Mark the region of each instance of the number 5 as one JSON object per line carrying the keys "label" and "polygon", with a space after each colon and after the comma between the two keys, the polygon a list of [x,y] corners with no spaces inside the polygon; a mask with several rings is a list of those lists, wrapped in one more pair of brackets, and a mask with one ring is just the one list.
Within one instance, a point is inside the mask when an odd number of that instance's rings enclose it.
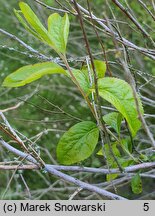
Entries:
{"label": "number 5", "polygon": [[149,203],[144,203],[143,209],[144,211],[148,211],[149,209]]}

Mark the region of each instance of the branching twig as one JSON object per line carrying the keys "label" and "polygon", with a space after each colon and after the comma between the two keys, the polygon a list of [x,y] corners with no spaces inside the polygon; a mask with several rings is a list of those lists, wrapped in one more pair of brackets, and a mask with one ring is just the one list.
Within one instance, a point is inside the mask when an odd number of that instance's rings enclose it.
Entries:
{"label": "branching twig", "polygon": [[[109,35],[109,34],[113,36],[114,35],[116,40],[121,43],[140,52],[149,57],[153,59],[155,59],[155,51],[147,49],[140,47],[139,47],[133,43],[126,39],[122,37],[122,39],[120,39],[119,35],[115,32],[113,31],[102,22],[96,19],[98,18],[96,16],[92,14],[92,16],[101,27],[103,27],[107,34]],[[79,4],[77,3],[78,6],[81,11],[85,14],[89,15],[89,11],[84,8]],[[73,2],[73,0],[70,1]]]}
{"label": "branching twig", "polygon": [[34,1],[43,6],[47,9],[54,11],[66,13],[70,13],[66,10],[60,9],[52,7],[38,0],[34,0]]}
{"label": "branching twig", "polygon": [[145,3],[143,1],[139,0],[138,1],[149,14],[150,14],[154,21],[155,21],[155,17],[153,13],[152,13],[150,9],[149,11],[149,9]]}
{"label": "branching twig", "polygon": [[6,118],[2,112],[0,112],[0,115],[6,125],[12,134],[13,135],[12,138],[13,136],[15,140],[22,146],[24,150],[28,151],[27,147],[25,145],[18,135],[16,133],[9,123]]}
{"label": "branching twig", "polygon": [[[75,178],[61,172],[57,170],[49,165],[45,165],[44,168],[47,172],[60,178],[64,179],[64,180],[79,186],[80,187],[87,190],[92,191],[110,199],[123,200],[125,200],[125,198],[107,191],[95,186],[89,184],[81,181]],[[14,148],[5,142],[4,140],[0,139],[0,141],[1,145],[13,153],[21,157],[22,158],[24,158],[29,161],[35,164],[38,164],[38,162],[31,156],[26,153],[24,153]]]}
{"label": "branching twig", "polygon": [[7,109],[0,110],[1,113],[7,112],[11,110],[14,110],[20,107],[23,103],[24,102],[20,102],[14,106],[6,108]]}
{"label": "branching twig", "polygon": [[21,44],[23,47],[27,49],[31,52],[37,55],[37,57],[43,60],[49,61],[53,61],[53,62],[57,63],[59,62],[58,58],[54,59],[55,58],[50,58],[41,53],[30,46],[16,36],[0,28],[0,33],[1,33],[8,36],[9,37],[14,40]]}
{"label": "branching twig", "polygon": [[[78,172],[97,173],[106,174],[104,175],[109,174],[109,170],[105,168],[93,168],[89,167],[73,166],[69,166],[55,165],[45,164],[49,167],[51,167],[57,170],[61,171]],[[135,165],[132,165],[125,168],[124,167],[124,172],[123,174],[126,174],[128,173],[137,171],[142,170],[155,168],[155,162],[148,162],[139,164]],[[21,170],[37,170],[41,168],[37,166],[39,165],[31,164],[27,164],[25,165],[0,165],[0,170],[16,170],[14,169]],[[119,169],[111,169],[110,172],[112,174],[121,174],[123,173],[121,173]]]}
{"label": "branching twig", "polygon": [[135,25],[142,33],[145,37],[149,38],[154,46],[155,46],[155,44],[151,37],[150,36],[145,30],[144,28],[143,30],[143,28],[139,23],[132,15],[130,12],[125,9],[121,3],[117,0],[111,0],[113,1],[116,6],[117,4],[118,9],[119,7],[121,11],[132,21]]}

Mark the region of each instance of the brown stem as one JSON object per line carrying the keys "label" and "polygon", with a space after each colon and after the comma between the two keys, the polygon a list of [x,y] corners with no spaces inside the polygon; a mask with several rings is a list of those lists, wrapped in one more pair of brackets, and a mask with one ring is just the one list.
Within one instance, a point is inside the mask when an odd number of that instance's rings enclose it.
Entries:
{"label": "brown stem", "polygon": [[150,40],[154,47],[155,45],[155,44],[151,37],[150,36],[145,30],[144,28],[143,30],[143,28],[139,23],[131,14],[131,12],[130,14],[126,8],[124,8],[124,6],[117,0],[112,0],[115,5],[130,19],[134,24],[142,33],[145,37],[149,38]]}
{"label": "brown stem", "polygon": [[98,124],[100,132],[102,144],[103,150],[104,148],[104,137],[105,139],[105,144],[106,142],[109,146],[110,151],[116,163],[121,171],[123,171],[123,170],[118,161],[111,147],[111,144],[108,132],[107,131],[105,124],[102,117],[102,113],[100,101],[98,86],[98,79],[95,67],[93,58],[89,44],[89,43],[86,32],[84,26],[83,20],[82,17],[81,12],[75,0],[73,0],[74,5],[76,10],[77,11],[80,23],[84,38],[86,46],[87,51],[90,58],[92,68],[94,77],[94,84],[95,88],[96,100],[97,105],[96,107],[97,111],[97,115],[96,117]]}
{"label": "brown stem", "polygon": [[75,83],[83,97],[87,103],[92,113],[96,120],[96,117],[94,109],[87,95],[85,95],[85,94],[77,80],[74,75],[70,67],[66,58],[66,56],[61,55],[62,61],[63,59],[65,66],[66,64],[66,68],[67,68],[74,83]]}
{"label": "brown stem", "polygon": [[105,60],[106,65],[108,73],[110,74],[108,75],[112,77],[112,73],[110,69],[109,64],[108,62],[106,53],[105,48],[99,35],[96,27],[94,23],[94,21],[91,11],[90,5],[88,0],[87,1],[88,9],[90,16],[91,22],[96,35],[101,46]]}
{"label": "brown stem", "polygon": [[10,133],[7,129],[0,125],[0,130],[2,131],[10,137],[17,143],[26,151],[27,151],[27,147],[26,149],[24,145],[23,147],[23,144],[20,142],[18,140],[15,136]]}

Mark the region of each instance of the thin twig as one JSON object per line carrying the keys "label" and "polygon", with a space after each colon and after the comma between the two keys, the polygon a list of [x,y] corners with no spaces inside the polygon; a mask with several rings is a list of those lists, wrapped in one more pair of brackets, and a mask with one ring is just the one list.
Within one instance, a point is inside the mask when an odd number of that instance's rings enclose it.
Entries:
{"label": "thin twig", "polygon": [[70,13],[66,10],[60,9],[52,7],[38,0],[34,0],[34,1],[43,6],[47,9],[54,11],[66,13]]}
{"label": "thin twig", "polygon": [[68,200],[73,200],[76,195],[81,191],[82,191],[82,188],[77,188],[77,190],[71,195],[70,196]]}
{"label": "thin twig", "polygon": [[5,113],[3,112],[7,112],[11,110],[14,110],[20,107],[23,103],[24,102],[20,102],[14,106],[10,107],[9,107],[5,109],[0,110],[0,112]]}
{"label": "thin twig", "polygon": [[102,50],[105,60],[107,70],[109,74],[109,76],[113,77],[112,76],[112,72],[111,72],[107,58],[106,51],[101,39],[98,33],[96,26],[95,26],[91,11],[90,5],[88,0],[87,0],[88,10],[90,14],[91,22],[93,26],[94,31],[101,46]]}
{"label": "thin twig", "polygon": [[[57,170],[61,171],[78,172],[82,172],[93,173],[98,174],[96,173],[106,174],[104,175],[109,174],[109,170],[105,168],[95,168],[89,167],[73,166],[69,166],[57,165],[45,164],[49,167],[51,167]],[[124,175],[131,172],[135,172],[141,170],[150,169],[155,168],[155,162],[148,162],[139,164],[136,165],[132,165],[124,168]],[[23,164],[19,165],[0,165],[0,170],[16,170],[14,169],[21,170],[38,170],[41,168],[37,165],[33,164],[28,164],[24,165]],[[122,174],[119,169],[114,169],[114,168],[110,170],[111,172],[111,174]]]}
{"label": "thin twig", "polygon": [[[108,35],[111,34],[109,35],[114,35],[116,40],[121,43],[124,44],[129,47],[134,49],[155,60],[155,51],[147,49],[140,47],[139,47],[133,43],[126,39],[122,37],[122,39],[120,39],[119,35],[115,32],[113,31],[102,22],[97,20],[96,21],[97,23],[104,28],[104,29]],[[79,4],[77,3],[78,6],[81,11],[85,14],[89,15],[89,11],[87,10]],[[97,19],[97,17],[96,16],[92,14],[93,19]],[[70,1],[73,2],[73,0]]]}
{"label": "thin twig", "polygon": [[155,44],[151,37],[150,36],[145,30],[139,23],[132,15],[129,11],[125,9],[123,5],[117,0],[112,0],[115,5],[117,5],[118,9],[119,7],[121,11],[132,21],[135,25],[142,33],[145,37],[149,38],[154,46],[155,46]]}
{"label": "thin twig", "polygon": [[150,14],[154,21],[155,21],[155,17],[151,11],[150,9],[149,11],[149,9],[145,3],[143,1],[139,0],[138,0],[139,2],[148,13]]}
{"label": "thin twig", "polygon": [[0,115],[6,125],[12,134],[13,135],[12,138],[13,136],[15,140],[22,146],[24,150],[28,151],[27,147],[25,145],[21,139],[16,133],[7,120],[5,116],[1,111],[0,114]]}
{"label": "thin twig", "polygon": [[[55,169],[49,165],[46,165],[45,163],[44,167],[45,171],[46,171],[51,174],[60,178],[64,179],[64,180],[79,186],[82,188],[87,190],[92,191],[101,195],[104,197],[111,199],[118,200],[126,200],[126,198],[120,196],[105,190],[95,186],[91,185],[80,180],[63,173]],[[0,139],[0,142],[2,146],[6,148],[13,153],[27,160],[36,164],[38,164],[38,162],[31,156],[26,153],[24,153],[14,148],[5,142],[4,140]]]}
{"label": "thin twig", "polygon": [[24,185],[25,185],[26,190],[28,194],[28,198],[31,199],[32,198],[30,190],[22,174],[19,174],[22,180]]}
{"label": "thin twig", "polygon": [[30,46],[16,36],[0,28],[0,33],[7,35],[7,36],[21,44],[23,47],[27,49],[31,52],[37,55],[38,57],[39,58],[43,60],[50,61],[54,61],[52,62],[58,63],[59,61],[59,59],[57,58],[53,59],[55,58],[50,58],[41,53]]}

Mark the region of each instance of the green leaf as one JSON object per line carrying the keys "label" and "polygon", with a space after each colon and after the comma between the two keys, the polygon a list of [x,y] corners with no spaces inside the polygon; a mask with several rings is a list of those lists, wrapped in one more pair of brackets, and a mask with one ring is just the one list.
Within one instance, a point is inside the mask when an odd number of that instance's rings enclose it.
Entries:
{"label": "green leaf", "polygon": [[36,37],[40,39],[41,40],[43,39],[31,28],[30,27],[21,15],[20,15],[22,12],[18,10],[14,9],[14,12],[16,16],[19,21],[24,27],[24,28]]}
{"label": "green leaf", "polygon": [[[69,31],[69,19],[67,14],[65,14],[62,18],[59,14],[55,13],[49,16],[48,21],[48,30],[46,29],[40,21],[39,19],[33,11],[29,6],[29,5],[23,2],[20,2],[19,4],[21,11],[21,12],[25,18],[25,20],[23,18],[20,14],[20,11],[15,10],[15,13],[20,22],[22,23],[26,30],[27,30],[32,33],[35,37],[37,37],[41,40],[45,42],[53,48],[58,54],[63,53],[61,54],[65,54],[66,50],[67,43],[68,39]],[[26,19],[27,22],[25,22]]]}
{"label": "green leaf", "polygon": [[[134,137],[140,128],[141,127],[141,123],[139,119],[138,120],[138,115],[135,101],[131,87],[128,83],[123,80],[115,78],[111,78],[107,77],[106,78],[100,79],[98,81],[98,87],[100,96],[104,99],[111,103],[123,116],[127,121],[131,132]],[[139,98],[139,104],[142,115],[143,113],[143,108],[141,102]]]}
{"label": "green leaf", "polygon": [[103,78],[105,76],[106,68],[106,63],[103,61],[98,60],[94,60],[94,63],[96,71],[98,78]]}
{"label": "green leaf", "polygon": [[[105,144],[104,147],[104,152],[102,149],[96,154],[102,156],[103,156],[103,153],[106,157],[107,161],[109,167],[112,168],[117,168],[117,165],[113,156],[111,152],[110,148],[108,144]],[[121,155],[120,152],[117,147],[117,142],[113,142],[115,143],[111,143],[111,147],[114,154],[117,159],[120,158]],[[117,173],[115,174],[107,174],[106,177],[107,181],[110,181],[116,178],[117,178],[118,174]]]}
{"label": "green leaf", "polygon": [[117,158],[118,161],[120,165],[124,168],[135,164],[135,161],[129,158],[128,159],[125,155],[124,159],[123,157]]}
{"label": "green leaf", "polygon": [[[103,78],[105,76],[106,68],[106,63],[103,61],[98,60],[94,60],[94,64],[98,79],[99,78]],[[86,65],[85,64],[82,68],[82,72],[83,71],[88,74],[88,66]],[[89,66],[91,70],[92,72],[92,67],[90,63]]]}
{"label": "green leaf", "polygon": [[44,41],[48,43],[48,44],[52,44],[51,43],[50,39],[48,35],[48,31],[46,29],[40,21],[39,19],[29,6],[29,5],[23,2],[20,2],[19,5],[22,12],[26,20],[29,24],[42,39]]}
{"label": "green leaf", "polygon": [[[113,174],[107,174],[106,176],[106,180],[110,182],[111,181],[117,178],[118,176],[117,172],[115,175],[115,173]],[[117,168],[117,166],[113,167],[111,168]]]}
{"label": "green leaf", "polygon": [[[85,66],[81,69],[83,70],[80,70],[72,68],[72,72],[76,79],[80,85],[80,86],[86,94],[89,94],[90,92],[90,86],[91,88],[90,84],[88,72],[87,68]],[[101,68],[102,65],[104,67],[100,70],[102,74],[102,71],[103,73],[105,63],[101,61],[97,60],[94,61],[94,62],[96,66],[96,70],[98,67],[98,69]],[[71,77],[69,72],[67,71],[66,71],[69,77]]]}
{"label": "green leaf", "polygon": [[25,66],[20,68],[16,71],[7,76],[4,81],[2,85],[8,87],[16,87],[23,86],[36,80],[40,78],[45,75],[50,74],[59,73],[67,75],[64,69],[60,66],[55,63],[49,62],[43,62],[45,63],[40,63],[32,65]]}
{"label": "green leaf", "polygon": [[[111,164],[114,162],[114,159],[112,155],[111,154],[110,148],[108,144],[105,144],[104,147],[104,153],[110,165]],[[111,142],[111,146],[112,150],[116,157],[120,157],[121,156],[119,151],[117,147],[118,142],[117,144],[117,142],[113,142],[112,144]],[[99,155],[103,156],[103,152],[102,149],[98,151],[97,155]]]}
{"label": "green leaf", "polygon": [[149,161],[153,161],[154,163],[155,159],[155,152],[152,151],[148,156],[147,156]]}
{"label": "green leaf", "polygon": [[124,139],[121,139],[121,143],[124,147],[129,153],[132,153],[133,149],[131,148],[133,147],[132,144],[131,139],[132,138],[128,137]]}
{"label": "green leaf", "polygon": [[136,175],[132,177],[131,184],[131,186],[133,193],[138,194],[142,193],[142,183],[141,178],[138,172]]}
{"label": "green leaf", "polygon": [[48,31],[50,39],[51,39],[53,48],[59,53],[61,53],[65,54],[66,50],[67,40],[68,42],[69,28],[69,21],[68,16],[66,13],[62,18],[59,14],[55,13],[51,15],[50,15],[48,19]]}
{"label": "green leaf", "polygon": [[148,162],[149,161],[149,157],[148,156],[141,153],[139,157],[143,162]]}
{"label": "green leaf", "polygon": [[120,136],[120,130],[121,126],[122,116],[121,114],[116,112],[112,112],[112,113],[107,114],[103,116],[103,121],[104,119],[105,123],[112,127]]}
{"label": "green leaf", "polygon": [[[86,94],[90,91],[90,84],[89,79],[87,74],[80,70],[76,69],[72,69],[72,72],[78,82],[80,86]],[[71,78],[71,76],[69,72],[67,71],[66,71],[69,77]]]}
{"label": "green leaf", "polygon": [[57,157],[60,163],[63,164],[68,165],[76,163],[84,160],[90,156],[93,152],[97,144],[99,136],[99,131],[95,123],[90,121],[85,121],[78,123],[72,127],[66,132],[64,134],[61,138],[57,146]]}

